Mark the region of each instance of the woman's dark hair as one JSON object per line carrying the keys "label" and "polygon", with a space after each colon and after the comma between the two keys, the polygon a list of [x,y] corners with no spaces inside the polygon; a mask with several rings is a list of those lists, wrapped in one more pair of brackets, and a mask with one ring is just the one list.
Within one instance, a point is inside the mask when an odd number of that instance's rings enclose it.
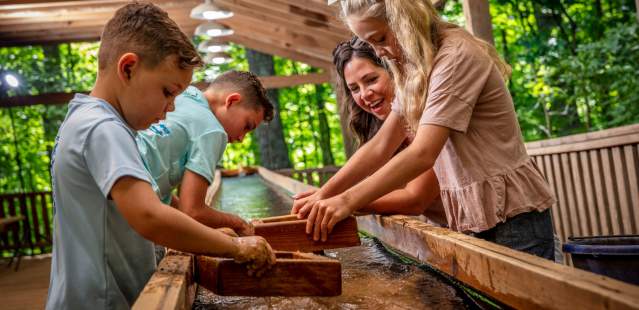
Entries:
{"label": "woman's dark hair", "polygon": [[383,122],[372,114],[365,111],[356,104],[349,89],[344,76],[344,68],[349,61],[354,57],[363,58],[368,60],[375,65],[386,69],[383,62],[375,53],[371,46],[357,37],[353,37],[352,39],[339,43],[333,52],[333,62],[335,66],[337,79],[336,84],[337,97],[341,102],[342,115],[349,115],[349,128],[355,135],[358,141],[358,147],[362,145],[372,138],[377,133]]}

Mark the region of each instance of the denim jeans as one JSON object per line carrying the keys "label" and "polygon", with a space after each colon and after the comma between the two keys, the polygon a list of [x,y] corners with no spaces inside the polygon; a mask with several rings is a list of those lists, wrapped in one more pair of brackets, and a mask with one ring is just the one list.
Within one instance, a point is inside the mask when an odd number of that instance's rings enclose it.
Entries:
{"label": "denim jeans", "polygon": [[533,211],[517,215],[509,219],[505,222],[497,225],[491,229],[474,234],[473,236],[489,241],[517,250],[521,251],[554,261],[554,235],[550,209],[547,209],[541,212]]}

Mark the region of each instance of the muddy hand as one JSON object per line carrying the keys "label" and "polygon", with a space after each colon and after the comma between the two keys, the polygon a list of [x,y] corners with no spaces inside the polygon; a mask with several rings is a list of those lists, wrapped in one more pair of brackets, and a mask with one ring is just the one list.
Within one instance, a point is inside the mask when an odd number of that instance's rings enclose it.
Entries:
{"label": "muddy hand", "polygon": [[217,228],[216,230],[225,234],[232,237],[238,237],[238,234],[232,229],[228,227]]}
{"label": "muddy hand", "polygon": [[239,263],[247,263],[248,274],[251,276],[255,275],[259,277],[264,272],[270,268],[276,262],[275,255],[270,246],[265,239],[259,236],[252,236],[248,237],[238,237],[233,239],[238,249],[237,253],[234,257],[234,260]]}
{"label": "muddy hand", "polygon": [[237,229],[239,236],[251,236],[255,235],[255,229],[253,224],[251,223],[249,223],[243,222],[243,225]]}

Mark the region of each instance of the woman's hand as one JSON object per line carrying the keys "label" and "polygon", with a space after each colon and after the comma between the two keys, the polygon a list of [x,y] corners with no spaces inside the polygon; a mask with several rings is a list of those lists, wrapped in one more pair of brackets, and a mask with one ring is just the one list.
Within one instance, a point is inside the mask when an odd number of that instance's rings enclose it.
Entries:
{"label": "woman's hand", "polygon": [[313,233],[313,238],[315,241],[319,240],[326,241],[328,235],[336,224],[350,215],[354,211],[354,206],[350,206],[344,194],[341,194],[328,199],[317,201],[311,205],[310,204],[306,228],[306,233],[309,234]]}
{"label": "woman's hand", "polygon": [[293,206],[291,210],[291,214],[298,214],[299,219],[305,218],[314,203],[322,199],[323,198],[321,192],[318,190],[312,190],[300,193],[293,196],[293,199],[295,199]]}
{"label": "woman's hand", "polygon": [[262,275],[267,270],[277,261],[274,253],[270,246],[264,238],[259,236],[251,236],[249,237],[241,237],[233,238],[233,241],[237,248],[237,251],[233,257],[236,263],[247,263],[248,275],[250,276],[254,275],[258,277]]}

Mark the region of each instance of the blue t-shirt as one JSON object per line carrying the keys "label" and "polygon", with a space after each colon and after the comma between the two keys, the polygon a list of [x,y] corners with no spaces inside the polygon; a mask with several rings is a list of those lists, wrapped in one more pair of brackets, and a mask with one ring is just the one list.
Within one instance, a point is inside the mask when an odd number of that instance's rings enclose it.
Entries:
{"label": "blue t-shirt", "polygon": [[149,178],[135,144],[135,131],[129,127],[116,110],[104,100],[86,95],[78,94],[70,101],[68,113],[58,132],[52,158],[51,170],[53,185],[54,219],[53,251],[47,309],[127,309],[131,306],[156,268],[153,244],[134,231],[120,213],[109,195],[114,184],[120,177],[129,176],[148,182]]}
{"label": "blue t-shirt", "polygon": [[152,125],[149,129],[140,131],[137,138],[138,148],[143,160],[155,183],[155,190],[164,203],[170,203],[172,190],[180,184],[186,169],[204,177],[210,184],[213,180],[216,165],[222,157],[228,140],[226,132],[210,109],[208,102],[201,91],[190,85],[184,92],[175,99],[175,110],[167,114],[165,121]]}

